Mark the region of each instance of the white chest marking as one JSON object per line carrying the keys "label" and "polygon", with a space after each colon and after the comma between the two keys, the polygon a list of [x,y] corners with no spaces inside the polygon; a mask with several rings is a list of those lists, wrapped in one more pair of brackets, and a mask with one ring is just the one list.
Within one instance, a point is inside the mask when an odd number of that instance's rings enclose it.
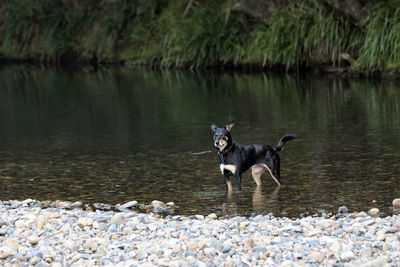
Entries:
{"label": "white chest marking", "polygon": [[224,172],[224,170],[228,170],[229,171],[233,174],[235,174],[236,168],[236,166],[234,165],[230,165],[220,164],[220,168],[222,175]]}

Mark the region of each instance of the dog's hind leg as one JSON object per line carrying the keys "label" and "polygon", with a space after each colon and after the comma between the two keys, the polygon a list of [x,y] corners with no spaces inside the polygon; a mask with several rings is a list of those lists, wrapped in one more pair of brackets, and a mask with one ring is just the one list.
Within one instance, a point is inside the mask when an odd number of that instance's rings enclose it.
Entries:
{"label": "dog's hind leg", "polygon": [[277,161],[268,162],[267,164],[263,164],[263,165],[269,172],[271,176],[279,186],[281,186],[280,177],[279,164],[279,160]]}
{"label": "dog's hind leg", "polygon": [[251,168],[252,174],[252,176],[254,180],[257,185],[257,186],[261,186],[261,176],[263,172],[264,172],[266,168],[262,165],[255,165]]}

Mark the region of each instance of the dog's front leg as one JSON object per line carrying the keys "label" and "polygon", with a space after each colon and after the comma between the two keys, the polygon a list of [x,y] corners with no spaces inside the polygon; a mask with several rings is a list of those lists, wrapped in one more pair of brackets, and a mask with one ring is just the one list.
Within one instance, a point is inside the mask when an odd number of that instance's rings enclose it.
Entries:
{"label": "dog's front leg", "polygon": [[230,176],[226,174],[224,174],[224,180],[225,184],[227,187],[228,191],[232,191],[232,186],[230,178]]}
{"label": "dog's front leg", "polygon": [[242,190],[241,183],[241,178],[242,180],[241,173],[240,175],[237,171],[235,174],[235,176],[237,185],[238,189],[238,190]]}

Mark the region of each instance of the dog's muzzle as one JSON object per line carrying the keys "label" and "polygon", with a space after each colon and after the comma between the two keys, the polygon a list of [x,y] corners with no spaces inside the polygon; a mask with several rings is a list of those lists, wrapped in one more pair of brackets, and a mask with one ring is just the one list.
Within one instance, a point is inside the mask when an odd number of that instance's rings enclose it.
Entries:
{"label": "dog's muzzle", "polygon": [[222,148],[222,147],[226,146],[227,142],[227,141],[223,139],[220,139],[215,141],[214,146],[218,148]]}

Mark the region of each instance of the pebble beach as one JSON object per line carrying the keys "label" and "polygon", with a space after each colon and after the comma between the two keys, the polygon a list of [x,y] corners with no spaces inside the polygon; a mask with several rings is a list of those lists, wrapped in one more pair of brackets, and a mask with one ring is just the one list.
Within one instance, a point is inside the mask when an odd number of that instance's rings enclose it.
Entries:
{"label": "pebble beach", "polygon": [[81,203],[59,202],[54,204],[29,199],[22,201],[0,201],[0,266],[200,266],[400,266],[400,215],[383,217],[365,212],[348,212],[342,209],[339,214],[298,218],[275,217],[271,214],[247,217],[218,218],[215,214],[186,216],[174,215],[161,215],[157,212],[174,207],[172,203],[153,202],[146,206],[149,212],[134,209],[139,205],[135,200],[108,210],[84,208]]}

